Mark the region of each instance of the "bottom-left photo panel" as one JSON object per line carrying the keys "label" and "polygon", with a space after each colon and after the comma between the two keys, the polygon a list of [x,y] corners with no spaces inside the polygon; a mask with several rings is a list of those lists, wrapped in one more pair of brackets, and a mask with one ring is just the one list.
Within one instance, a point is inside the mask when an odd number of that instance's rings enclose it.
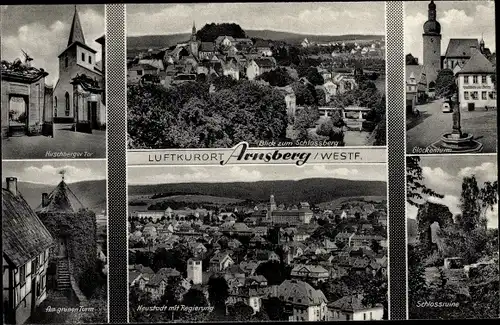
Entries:
{"label": "bottom-left photo panel", "polygon": [[3,324],[53,324],[102,323],[108,321],[108,265],[107,261],[108,231],[106,177],[106,160],[85,160],[55,161],[46,160],[42,161],[2,161],[2,231],[3,275]]}

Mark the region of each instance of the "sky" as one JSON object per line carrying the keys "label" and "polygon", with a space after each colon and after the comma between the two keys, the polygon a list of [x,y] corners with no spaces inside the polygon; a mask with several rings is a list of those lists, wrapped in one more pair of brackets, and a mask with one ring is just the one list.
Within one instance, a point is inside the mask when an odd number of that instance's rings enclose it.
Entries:
{"label": "sky", "polygon": [[[58,55],[66,48],[74,12],[74,5],[1,5],[1,56],[3,60],[12,61],[17,58],[24,59],[21,48],[34,58],[32,65],[36,67],[45,69],[49,74],[45,81],[50,85],[54,85],[58,77]],[[96,62],[101,61],[101,45],[94,41],[105,33],[104,12],[104,5],[78,5],[77,8],[86,43],[96,51]]]}
{"label": "sky", "polygon": [[[450,211],[454,214],[460,213],[459,207],[462,181],[465,176],[475,175],[479,186],[482,187],[485,181],[492,181],[498,180],[496,156],[492,155],[483,155],[479,156],[473,155],[468,156],[421,156],[421,164],[424,179],[423,182],[427,187],[443,195],[443,199],[432,198],[431,202],[441,203],[449,207]],[[488,220],[488,226],[491,228],[498,228],[498,204],[495,204],[493,211],[489,210],[487,214]],[[417,208],[407,204],[407,216],[415,220],[418,210]]]}
{"label": "sky", "polygon": [[73,183],[81,181],[98,180],[106,179],[106,164],[105,160],[68,160],[64,161],[58,160],[51,161],[2,161],[2,178],[3,176],[2,185],[6,177],[17,177],[19,182],[26,182],[50,185],[57,185],[61,179],[60,171],[65,170],[65,183]]}
{"label": "sky", "polygon": [[387,177],[387,172],[386,165],[382,164],[374,165],[357,165],[349,164],[348,166],[312,165],[307,165],[300,167],[292,165],[284,165],[278,166],[274,165],[232,166],[234,167],[224,166],[196,167],[162,166],[129,167],[128,172],[128,183],[131,185],[145,185],[175,183],[208,182],[214,183],[227,182],[250,182],[272,180],[297,180],[309,178],[337,178],[353,180],[369,180],[386,181]]}
{"label": "sky", "polygon": [[233,22],[239,24],[243,29],[284,31],[305,34],[328,35],[361,34],[374,34],[381,35],[385,34],[385,6],[384,2],[369,3],[365,2],[345,3],[322,3],[306,2],[302,3],[215,3],[181,4],[126,4],[127,20],[127,35],[130,36],[171,34],[191,32],[193,19],[200,30],[207,23]]}
{"label": "sky", "polygon": [[[491,52],[496,52],[495,35],[495,6],[494,1],[485,0],[481,1],[435,1],[437,12],[437,19],[441,26],[441,32],[442,36],[441,49],[443,56],[446,51],[450,38],[474,38],[481,39],[482,34],[484,34],[485,45],[490,48]],[[414,56],[419,58],[419,64],[423,61],[422,46],[423,25],[428,19],[428,7],[429,1],[413,1],[405,3],[405,54],[411,53]]]}

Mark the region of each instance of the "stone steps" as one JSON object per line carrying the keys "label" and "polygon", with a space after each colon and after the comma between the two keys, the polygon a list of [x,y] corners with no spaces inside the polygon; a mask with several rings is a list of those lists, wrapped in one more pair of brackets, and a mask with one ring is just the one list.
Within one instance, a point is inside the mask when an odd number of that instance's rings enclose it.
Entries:
{"label": "stone steps", "polygon": [[60,291],[66,291],[71,290],[71,282],[69,268],[68,261],[66,260],[59,260],[57,264],[57,289]]}

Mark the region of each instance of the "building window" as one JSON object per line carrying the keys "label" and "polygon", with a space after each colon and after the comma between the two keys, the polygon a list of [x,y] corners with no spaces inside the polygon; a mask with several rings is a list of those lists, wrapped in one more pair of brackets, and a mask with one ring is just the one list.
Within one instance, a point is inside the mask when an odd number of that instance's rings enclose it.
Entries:
{"label": "building window", "polygon": [[478,98],[478,93],[479,92],[475,91],[471,93],[471,97],[473,100],[477,100]]}
{"label": "building window", "polygon": [[92,58],[89,54],[88,59],[88,63],[91,64],[92,64]]}
{"label": "building window", "polygon": [[39,297],[41,293],[41,286],[39,280],[36,284],[36,297]]}
{"label": "building window", "polygon": [[363,320],[366,320],[366,313],[363,313]]}
{"label": "building window", "polygon": [[65,94],[65,116],[69,116],[70,110],[70,99],[69,94],[67,91]]}
{"label": "building window", "polygon": [[496,99],[496,91],[494,91],[490,93],[490,95],[492,99]]}
{"label": "building window", "polygon": [[480,99],[484,100],[487,100],[487,92],[486,91],[482,91],[482,98]]}
{"label": "building window", "polygon": [[464,93],[464,98],[465,100],[469,100],[469,93],[470,92],[466,91]]}
{"label": "building window", "polygon": [[486,76],[482,76],[481,79],[481,83],[483,84],[487,84],[487,77]]}
{"label": "building window", "polygon": [[370,320],[374,319],[372,317],[372,312],[370,312]]}
{"label": "building window", "polygon": [[85,62],[85,53],[82,53],[81,56],[82,61]]}
{"label": "building window", "polygon": [[26,281],[26,265],[22,265],[20,269],[20,284],[23,285]]}
{"label": "building window", "polygon": [[469,82],[469,76],[464,76],[464,84],[468,84]]}
{"label": "building window", "polygon": [[478,82],[478,76],[473,76],[473,84],[477,84]]}
{"label": "building window", "polygon": [[55,107],[57,110],[57,97],[56,95],[54,99],[55,101]]}
{"label": "building window", "polygon": [[143,72],[142,70],[137,70],[137,75],[140,76],[144,73]]}
{"label": "building window", "polygon": [[66,55],[65,60],[65,68],[69,67],[68,66],[68,58]]}

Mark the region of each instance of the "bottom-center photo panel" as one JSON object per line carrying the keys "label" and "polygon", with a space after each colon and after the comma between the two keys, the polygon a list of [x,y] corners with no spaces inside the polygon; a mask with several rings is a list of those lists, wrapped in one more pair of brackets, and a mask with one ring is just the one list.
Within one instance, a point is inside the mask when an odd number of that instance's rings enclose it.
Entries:
{"label": "bottom-center photo panel", "polygon": [[206,166],[200,167],[158,166],[128,167],[128,232],[129,321],[133,323],[152,322],[317,321],[358,320],[387,320],[388,299],[387,256],[387,164],[329,165],[283,165]]}

